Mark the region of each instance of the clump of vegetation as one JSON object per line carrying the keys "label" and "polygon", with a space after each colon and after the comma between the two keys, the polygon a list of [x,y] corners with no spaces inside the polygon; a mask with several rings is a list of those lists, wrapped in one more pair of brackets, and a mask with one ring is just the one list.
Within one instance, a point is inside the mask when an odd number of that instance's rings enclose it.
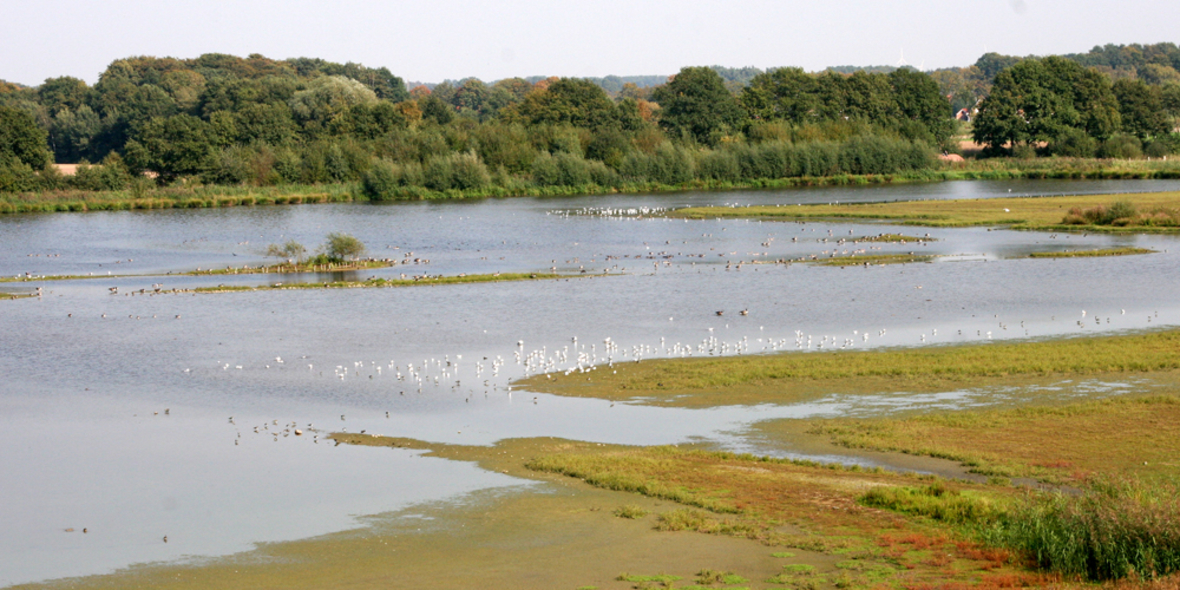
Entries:
{"label": "clump of vegetation", "polygon": [[867,506],[887,509],[907,514],[924,516],[936,520],[952,524],[973,524],[993,522],[1004,514],[1004,511],[987,498],[968,496],[959,491],[950,489],[941,481],[924,487],[898,487],[882,486],[874,487],[859,498],[860,503]]}
{"label": "clump of vegetation", "polygon": [[322,252],[327,258],[327,262],[340,262],[346,260],[355,260],[361,256],[366,252],[366,248],[363,242],[351,235],[337,232],[328,233],[325,244],[322,247]]}
{"label": "clump of vegetation", "polygon": [[1062,220],[1062,224],[1125,227],[1137,226],[1169,228],[1180,227],[1180,209],[1165,207],[1156,207],[1146,212],[1140,212],[1132,202],[1123,200],[1108,205],[1100,205],[1090,208],[1072,207]]}
{"label": "clump of vegetation", "polygon": [[647,511],[637,505],[629,504],[620,507],[613,511],[614,515],[621,518],[634,519],[642,518],[647,515]]}
{"label": "clump of vegetation", "polygon": [[1076,575],[1098,581],[1130,577],[1153,578],[1180,571],[1180,488],[1174,483],[1149,483],[1129,478],[1107,478],[1093,481],[1079,494],[1047,493],[1032,494],[1001,523],[987,531],[988,542],[1025,551],[1041,567],[1068,575]]}
{"label": "clump of vegetation", "polygon": [[1134,204],[1125,200],[1119,200],[1108,206],[1100,205],[1092,208],[1084,209],[1077,207],[1072,207],[1061,222],[1065,224],[1078,225],[1084,224],[1095,225],[1118,225],[1122,226],[1131,225],[1138,213]]}
{"label": "clump of vegetation", "polygon": [[1030,258],[1064,258],[1087,257],[1100,257],[1134,255],[1154,253],[1157,251],[1151,249],[1128,247],[1116,248],[1089,250],[1072,250],[1053,252],[1038,252],[1030,253]]}
{"label": "clump of vegetation", "polygon": [[866,266],[892,264],[925,263],[931,262],[937,257],[933,255],[921,255],[911,253],[907,254],[893,254],[859,255],[819,259],[812,263],[824,266],[847,266],[862,265]]}
{"label": "clump of vegetation", "polygon": [[749,580],[732,572],[728,571],[721,571],[709,569],[702,569],[696,575],[696,583],[700,585],[727,584],[731,585],[744,583]]}
{"label": "clump of vegetation", "polygon": [[296,264],[302,264],[307,249],[300,243],[292,239],[282,245],[276,244],[270,244],[267,249],[267,256],[286,259],[289,263]]}

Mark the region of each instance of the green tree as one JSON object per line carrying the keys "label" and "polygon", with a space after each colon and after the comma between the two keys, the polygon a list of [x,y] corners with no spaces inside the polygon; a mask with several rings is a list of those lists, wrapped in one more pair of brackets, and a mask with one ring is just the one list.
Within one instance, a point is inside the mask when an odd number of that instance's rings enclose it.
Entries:
{"label": "green tree", "polygon": [[660,106],[660,126],[675,136],[687,137],[707,145],[715,145],[723,136],[740,130],[746,121],[746,115],[733,95],[726,89],[723,78],[710,67],[685,67],[667,84],[653,91],[653,98]]}
{"label": "green tree", "polygon": [[938,145],[945,147],[953,130],[951,105],[942,93],[937,83],[931,76],[909,68],[901,68],[889,74],[888,78],[893,92],[893,100],[896,105],[897,115],[900,119],[922,125],[930,134]]}
{"label": "green tree", "polygon": [[529,93],[515,109],[524,122],[531,125],[553,125],[566,124],[588,129],[596,129],[603,126],[618,124],[615,106],[603,89],[587,80],[572,78],[561,78],[549,84],[548,88],[535,90]]}
{"label": "green tree", "polygon": [[286,259],[290,262],[297,264],[302,263],[307,249],[300,243],[292,239],[281,245],[277,244],[269,244],[267,251],[267,256]]}
{"label": "green tree", "polygon": [[1157,86],[1150,86],[1139,80],[1121,79],[1114,82],[1113,91],[1117,99],[1119,111],[1122,121],[1122,129],[1142,140],[1152,137],[1166,134],[1172,129],[1164,106],[1162,89]]}
{"label": "green tree", "polygon": [[363,255],[366,251],[366,247],[360,240],[349,234],[334,232],[328,234],[323,248],[324,252],[330,259],[339,260],[353,260]]}
{"label": "green tree", "polygon": [[806,73],[800,68],[778,68],[755,76],[740,94],[740,102],[752,119],[763,121],[783,120],[796,123],[801,123],[817,117],[817,85],[814,77]]}
{"label": "green tree", "polygon": [[22,164],[37,170],[42,169],[51,162],[50,154],[47,144],[47,133],[38,126],[34,118],[25,112],[6,106],[0,106],[0,167],[9,164]]}
{"label": "green tree", "polygon": [[296,120],[302,124],[304,128],[314,133],[326,128],[336,119],[343,116],[349,108],[358,105],[371,105],[377,102],[377,96],[373,91],[358,81],[342,76],[322,76],[311,81],[306,89],[296,92],[290,101],[290,106]]}
{"label": "green tree", "polygon": [[40,104],[46,107],[52,116],[64,109],[76,110],[89,103],[93,95],[92,89],[82,80],[67,76],[47,79],[42,85],[37,88],[37,99]]}
{"label": "green tree", "polygon": [[132,170],[151,170],[159,174],[159,181],[166,183],[179,177],[200,174],[210,166],[213,149],[208,123],[190,115],[181,114],[163,118],[158,117],[138,126],[133,133],[133,138],[127,142],[125,157]]}

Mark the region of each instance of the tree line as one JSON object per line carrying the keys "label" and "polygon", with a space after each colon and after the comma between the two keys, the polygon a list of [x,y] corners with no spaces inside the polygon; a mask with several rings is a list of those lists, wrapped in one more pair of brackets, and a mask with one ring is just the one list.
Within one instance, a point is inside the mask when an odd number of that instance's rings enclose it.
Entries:
{"label": "tree line", "polygon": [[[93,87],[74,77],[53,78],[34,88],[16,88],[0,94],[0,111],[5,135],[0,142],[0,189],[14,191],[73,187],[94,190],[123,187],[149,170],[161,185],[183,180],[220,184],[305,184],[358,181],[396,169],[399,184],[441,190],[494,184],[513,185],[668,183],[706,177],[745,178],[752,174],[777,178],[792,174],[888,173],[921,165],[950,132],[949,108],[928,76],[908,69],[887,74],[811,75],[795,69],[754,74],[739,92],[713,67],[688,67],[653,89],[625,83],[613,96],[592,81],[574,78],[508,79],[489,84],[476,79],[409,89],[386,69],[308,59],[272,60],[255,54],[245,58],[213,54],[191,59],[135,57],[112,62]],[[801,145],[818,143],[808,165],[732,165],[760,149],[768,154],[805,153]],[[42,170],[52,161],[101,163],[67,179]],[[799,101],[815,107],[806,112],[794,105]],[[749,76],[749,70],[732,70],[731,76]],[[873,153],[882,163],[865,161]]]}
{"label": "tree line", "polygon": [[[616,90],[608,92],[603,81],[576,78],[504,79],[489,84],[475,78],[410,89],[387,69],[304,58],[284,60],[209,54],[192,59],[135,57],[113,61],[93,86],[73,77],[51,78],[35,88],[0,85],[0,191],[126,188],[150,172],[158,184],[182,182],[235,185],[311,184],[364,181],[373,195],[401,195],[478,187],[581,186],[620,187],[641,184],[673,184],[696,179],[743,181],[801,175],[886,174],[928,166],[935,152],[954,150],[953,99],[937,76],[910,70],[805,73],[802,69],[687,67],[654,88],[611,78]],[[1055,153],[1085,153],[1089,145],[1078,133],[1093,139],[1095,152],[1124,132],[1149,141],[1169,136],[1155,106],[1168,103],[1171,87],[1128,78],[1118,81],[1066,58],[1023,59],[987,54],[972,68],[994,75],[975,130],[976,138],[995,147],[1050,144]],[[67,179],[45,168],[52,161],[98,163]],[[1018,101],[1033,95],[1052,98],[1048,110]]]}

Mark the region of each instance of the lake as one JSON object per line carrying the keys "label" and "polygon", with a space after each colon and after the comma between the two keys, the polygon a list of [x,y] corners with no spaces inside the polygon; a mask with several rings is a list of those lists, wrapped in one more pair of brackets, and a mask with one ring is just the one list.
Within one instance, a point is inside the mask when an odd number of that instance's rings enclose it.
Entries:
{"label": "lake", "polygon": [[[43,292],[39,298],[0,301],[0,499],[0,585],[100,573],[138,563],[204,559],[251,549],[255,543],[304,538],[364,525],[357,518],[495,488],[529,487],[532,483],[410,451],[331,445],[323,436],[341,429],[472,445],[512,437],[555,436],[599,442],[649,444],[708,441],[727,448],[751,448],[743,427],[762,419],[882,412],[914,402],[949,407],[971,402],[970,392],[864,404],[837,395],[809,404],[689,410],[559,397],[509,389],[510,381],[527,373],[654,357],[939,344],[1115,332],[1180,324],[1180,241],[1174,236],[1122,236],[904,227],[880,224],[668,220],[643,213],[684,206],[817,203],[1180,190],[1176,181],[965,181],[932,184],[585,197],[22,215],[0,216],[0,276],[92,275],[110,278],[0,283],[1,292]],[[557,271],[577,275],[574,279],[387,289],[279,290],[214,294],[131,295],[132,291],[301,280],[288,276],[167,276],[167,272],[263,264],[267,245],[294,239],[314,250],[330,231],[356,235],[375,257],[427,261],[356,273],[349,278]],[[932,237],[926,244],[878,244],[881,253],[915,252],[945,256],[935,263],[869,267],[751,264],[862,248],[838,239],[889,232]],[[1127,257],[1031,260],[1029,251],[1140,246],[1160,253]]]}

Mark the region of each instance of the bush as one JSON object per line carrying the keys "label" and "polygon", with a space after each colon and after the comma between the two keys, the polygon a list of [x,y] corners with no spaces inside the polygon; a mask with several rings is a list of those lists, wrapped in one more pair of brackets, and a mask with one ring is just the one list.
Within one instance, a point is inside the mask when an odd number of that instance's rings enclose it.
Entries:
{"label": "bush", "polygon": [[396,197],[399,186],[399,176],[395,165],[382,159],[375,162],[362,179],[362,193],[372,201],[377,202],[389,200]]}
{"label": "bush", "polygon": [[327,239],[323,247],[324,253],[332,260],[341,260],[354,259],[364,254],[366,249],[363,243],[355,237],[348,234],[335,232],[327,234]]}
{"label": "bush", "polygon": [[1066,157],[1093,158],[1098,148],[1098,142],[1080,129],[1070,128],[1048,145],[1049,154]]}
{"label": "bush", "polygon": [[1123,133],[1119,133],[1106,140],[1099,150],[1099,156],[1105,158],[1128,159],[1138,158],[1142,156],[1142,144],[1138,138],[1132,135]]}

